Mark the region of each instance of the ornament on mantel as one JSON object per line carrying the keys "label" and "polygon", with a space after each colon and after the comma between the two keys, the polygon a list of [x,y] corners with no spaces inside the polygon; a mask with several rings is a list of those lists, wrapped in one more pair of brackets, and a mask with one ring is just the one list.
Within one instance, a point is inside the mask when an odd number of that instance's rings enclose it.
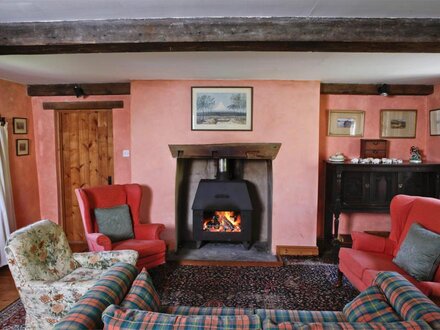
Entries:
{"label": "ornament on mantel", "polygon": [[412,146],[410,149],[410,157],[409,162],[412,163],[421,163],[422,161],[422,159],[419,148],[415,146]]}

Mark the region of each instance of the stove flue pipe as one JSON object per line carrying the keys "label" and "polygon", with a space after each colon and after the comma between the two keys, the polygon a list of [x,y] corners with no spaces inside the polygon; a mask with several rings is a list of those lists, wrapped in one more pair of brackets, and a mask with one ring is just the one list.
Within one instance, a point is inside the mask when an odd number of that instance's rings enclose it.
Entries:
{"label": "stove flue pipe", "polygon": [[230,176],[228,164],[228,159],[226,158],[219,158],[218,161],[218,168],[217,179],[220,180],[229,180],[230,178]]}

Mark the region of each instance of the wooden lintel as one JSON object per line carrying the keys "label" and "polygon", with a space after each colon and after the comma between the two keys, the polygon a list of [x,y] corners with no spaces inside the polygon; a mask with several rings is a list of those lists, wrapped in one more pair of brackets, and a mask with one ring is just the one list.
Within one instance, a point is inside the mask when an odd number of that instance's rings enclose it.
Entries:
{"label": "wooden lintel", "polygon": [[48,110],[98,110],[111,109],[124,108],[124,101],[79,101],[77,102],[43,102],[43,109]]}
{"label": "wooden lintel", "polygon": [[28,85],[27,90],[28,96],[67,96],[76,95],[74,87],[77,85],[81,88],[85,95],[130,95],[130,83],[104,83],[100,84],[65,84],[43,85]]}
{"label": "wooden lintel", "polygon": [[281,143],[230,143],[228,144],[205,144],[183,145],[169,145],[170,150],[173,157],[178,158],[201,159],[223,158],[244,159],[251,159],[272,160],[276,157],[281,146]]}
{"label": "wooden lintel", "polygon": [[[381,84],[348,84],[326,83],[321,83],[321,94],[360,95],[380,95],[378,90]],[[434,85],[401,85],[391,84],[387,85],[388,91],[389,96],[398,95],[415,95],[424,96],[432,94],[434,91]]]}
{"label": "wooden lintel", "polygon": [[164,18],[91,20],[48,22],[17,22],[0,24],[0,54],[41,54],[70,53],[176,51],[326,51],[357,52],[440,52],[440,18],[353,18],[309,17],[199,17],[195,18]]}

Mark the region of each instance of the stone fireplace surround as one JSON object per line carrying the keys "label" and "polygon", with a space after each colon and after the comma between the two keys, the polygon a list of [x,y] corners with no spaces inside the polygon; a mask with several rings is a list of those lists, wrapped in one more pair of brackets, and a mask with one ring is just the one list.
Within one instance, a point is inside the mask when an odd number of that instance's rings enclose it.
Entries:
{"label": "stone fireplace surround", "polygon": [[175,221],[176,231],[176,252],[183,248],[196,245],[193,237],[192,212],[191,208],[200,179],[215,179],[217,172],[217,159],[222,158],[227,158],[231,166],[232,176],[236,179],[242,179],[248,181],[254,210],[252,217],[252,240],[259,249],[263,248],[269,253],[272,242],[272,160],[276,157],[281,145],[280,143],[230,143],[226,144],[169,145],[172,156],[177,159],[175,192],[176,196],[176,217]]}

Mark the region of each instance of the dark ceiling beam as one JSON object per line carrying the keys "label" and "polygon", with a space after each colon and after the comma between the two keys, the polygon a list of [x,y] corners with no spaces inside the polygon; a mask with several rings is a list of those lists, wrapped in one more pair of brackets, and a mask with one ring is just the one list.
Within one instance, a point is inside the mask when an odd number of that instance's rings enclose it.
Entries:
{"label": "dark ceiling beam", "polygon": [[27,90],[28,96],[75,96],[76,94],[74,87],[78,86],[81,88],[85,95],[130,95],[130,83],[105,83],[101,84],[64,84],[42,85],[28,85]]}
{"label": "dark ceiling beam", "polygon": [[440,52],[440,18],[333,18],[311,17],[226,17],[224,18],[186,18],[91,20],[52,22],[24,22],[0,24],[0,54],[43,54],[68,53],[177,51],[326,51],[349,52]]}
{"label": "dark ceiling beam", "polygon": [[43,102],[43,109],[46,110],[99,110],[118,109],[124,107],[124,101],[79,101],[77,102]]}
{"label": "dark ceiling beam", "polygon": [[[348,84],[326,83],[321,83],[321,94],[328,94],[351,95],[379,95],[378,87],[382,84]],[[434,90],[434,85],[403,85],[391,84],[387,86],[389,95],[415,95],[424,96],[432,94]]]}

